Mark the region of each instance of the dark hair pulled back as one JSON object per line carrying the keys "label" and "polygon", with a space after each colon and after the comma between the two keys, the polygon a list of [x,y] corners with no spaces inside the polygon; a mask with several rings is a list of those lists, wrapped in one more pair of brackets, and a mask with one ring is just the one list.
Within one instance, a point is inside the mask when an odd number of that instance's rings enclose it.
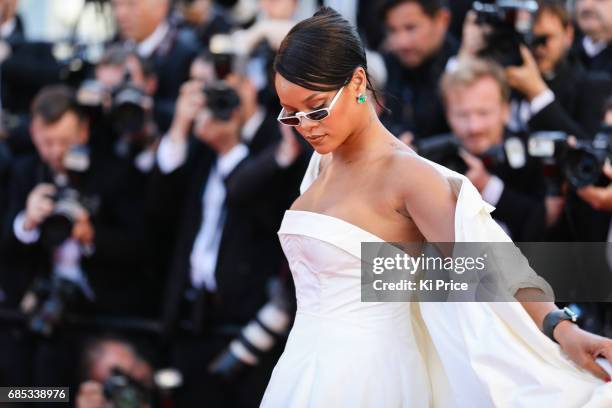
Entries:
{"label": "dark hair pulled back", "polygon": [[361,67],[365,70],[367,79],[367,88],[373,92],[378,104],[378,99],[376,91],[372,85],[368,72],[366,55],[364,47],[356,31],[346,19],[333,9],[328,7],[323,7],[311,17],[302,21],[292,28],[282,42],[274,62],[274,70],[287,80],[304,88],[315,91],[326,92],[339,89],[350,82],[356,69]]}

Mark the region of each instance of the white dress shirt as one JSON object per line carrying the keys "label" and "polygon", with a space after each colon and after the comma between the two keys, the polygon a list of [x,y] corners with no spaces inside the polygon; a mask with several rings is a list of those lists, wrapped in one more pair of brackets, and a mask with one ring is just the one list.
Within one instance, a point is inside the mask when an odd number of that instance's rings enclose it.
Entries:
{"label": "white dress shirt", "polygon": [[526,99],[516,100],[512,100],[510,105],[511,111],[511,116],[508,125],[509,130],[516,133],[528,130],[528,126],[527,125],[531,118],[555,101],[555,95],[550,89],[546,89],[531,101],[527,101]]}
{"label": "white dress shirt", "polygon": [[587,36],[585,36],[582,41],[582,44],[586,54],[590,57],[593,58],[600,54],[603,50],[607,48],[608,43],[603,41],[597,42],[591,38]]}
{"label": "white dress shirt", "polygon": [[137,52],[140,57],[147,58],[151,57],[155,51],[163,41],[169,30],[169,26],[167,22],[164,22],[157,26],[154,32],[148,37],[137,45]]}
{"label": "white dress shirt", "polygon": [[[205,287],[209,291],[213,292],[217,290],[215,274],[218,253],[222,235],[225,218],[225,204],[226,193],[224,180],[235,168],[238,164],[248,156],[249,150],[245,144],[238,144],[227,153],[217,158],[216,163],[212,166],[207,180],[202,199],[202,222],[191,252],[190,261],[191,268],[190,275],[192,285],[197,288]],[[166,136],[162,139],[158,151],[158,164],[162,172],[168,174],[184,164],[187,154],[187,145],[185,141],[177,142]]]}

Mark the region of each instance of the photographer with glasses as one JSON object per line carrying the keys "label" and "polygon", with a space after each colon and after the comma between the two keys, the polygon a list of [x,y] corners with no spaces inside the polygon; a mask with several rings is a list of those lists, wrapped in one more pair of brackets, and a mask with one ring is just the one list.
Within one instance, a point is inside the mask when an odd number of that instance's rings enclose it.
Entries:
{"label": "photographer with glasses", "polygon": [[[557,130],[572,134],[580,138],[592,138],[599,129],[603,103],[612,90],[612,82],[604,75],[588,72],[568,54],[575,35],[571,17],[563,0],[542,0],[532,16],[533,23],[528,34],[528,46],[521,44],[519,58],[523,64],[512,63],[504,69],[513,92],[509,128],[515,132],[531,132],[545,130]],[[468,14],[464,27],[463,43],[460,55],[475,55],[483,52],[483,47],[488,46],[485,31],[488,27],[479,22],[477,14],[473,11]]]}

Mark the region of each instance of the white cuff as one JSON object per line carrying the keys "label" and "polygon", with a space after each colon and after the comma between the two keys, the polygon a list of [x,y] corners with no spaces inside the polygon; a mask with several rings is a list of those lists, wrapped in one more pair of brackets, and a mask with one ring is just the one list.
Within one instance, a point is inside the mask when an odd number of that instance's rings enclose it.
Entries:
{"label": "white cuff", "polygon": [[248,147],[244,144],[239,144],[234,146],[231,150],[223,155],[218,157],[217,162],[217,169],[220,175],[225,178],[231,173],[238,164],[248,156],[249,152]]}
{"label": "white cuff", "polygon": [[555,101],[555,96],[551,89],[547,89],[538,95],[530,102],[530,108],[532,117],[537,114],[553,102]]}
{"label": "white cuff", "polygon": [[16,237],[21,243],[26,244],[31,244],[35,243],[39,240],[40,236],[40,231],[38,228],[31,230],[27,230],[24,228],[25,218],[25,212],[21,211],[15,218],[13,225],[13,231]]}
{"label": "white cuff", "polygon": [[187,141],[182,141],[178,142],[167,135],[162,138],[157,151],[157,160],[160,170],[165,174],[169,174],[184,164],[187,157]]}
{"label": "white cuff", "polygon": [[457,56],[453,56],[448,59],[448,60],[445,67],[445,71],[446,73],[450,73],[454,72],[458,69],[459,65],[459,57]]}
{"label": "white cuff", "polygon": [[498,203],[504,190],[504,183],[498,176],[492,175],[484,188],[481,193],[483,199],[488,203],[494,206],[496,206]]}

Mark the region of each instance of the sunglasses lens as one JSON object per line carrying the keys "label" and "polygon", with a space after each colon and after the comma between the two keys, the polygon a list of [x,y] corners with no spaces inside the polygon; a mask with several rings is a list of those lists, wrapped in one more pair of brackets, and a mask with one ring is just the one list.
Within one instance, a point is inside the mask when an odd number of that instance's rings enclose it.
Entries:
{"label": "sunglasses lens", "polygon": [[325,109],[320,110],[309,113],[306,117],[310,120],[316,121],[320,121],[324,119],[328,116],[329,116],[329,111]]}
{"label": "sunglasses lens", "polygon": [[301,123],[300,122],[299,118],[295,117],[287,117],[283,118],[280,118],[279,120],[283,125],[292,126],[297,126]]}

